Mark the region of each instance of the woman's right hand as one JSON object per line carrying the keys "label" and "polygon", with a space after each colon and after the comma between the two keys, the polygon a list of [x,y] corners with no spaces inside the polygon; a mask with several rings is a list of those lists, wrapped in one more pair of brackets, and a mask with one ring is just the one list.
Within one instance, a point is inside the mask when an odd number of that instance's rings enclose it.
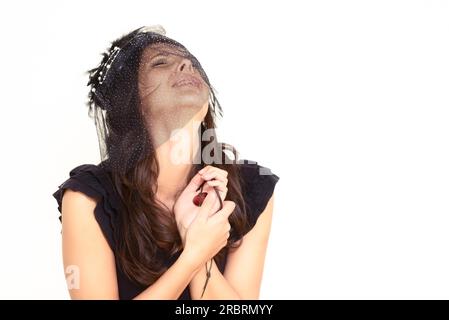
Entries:
{"label": "woman's right hand", "polygon": [[185,239],[184,250],[185,254],[189,255],[192,260],[200,266],[204,263],[212,259],[222,248],[226,246],[230,233],[231,227],[228,218],[234,211],[236,204],[232,201],[223,200],[223,208],[212,215],[209,214],[217,207],[218,197],[215,192],[208,192],[208,193],[200,208],[198,213],[190,225],[187,229]]}

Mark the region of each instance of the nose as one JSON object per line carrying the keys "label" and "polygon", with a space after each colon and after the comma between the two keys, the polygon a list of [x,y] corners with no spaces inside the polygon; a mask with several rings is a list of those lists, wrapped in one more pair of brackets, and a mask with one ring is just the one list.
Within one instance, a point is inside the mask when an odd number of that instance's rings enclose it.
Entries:
{"label": "nose", "polygon": [[178,67],[178,71],[182,72],[185,71],[191,71],[189,72],[194,73],[194,68],[192,63],[190,59],[186,58],[183,58],[180,63]]}

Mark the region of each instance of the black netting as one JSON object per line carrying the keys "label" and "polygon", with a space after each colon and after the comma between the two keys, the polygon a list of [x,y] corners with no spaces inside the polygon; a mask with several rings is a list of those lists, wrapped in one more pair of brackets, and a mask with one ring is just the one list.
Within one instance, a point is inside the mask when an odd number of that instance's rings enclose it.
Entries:
{"label": "black netting", "polygon": [[[192,74],[201,77],[208,90],[208,113],[204,119],[202,130],[208,128],[215,128],[216,118],[222,115],[222,110],[207,76],[198,60],[180,43],[166,36],[163,27],[159,26],[142,27],[113,41],[108,51],[103,54],[103,58],[99,66],[89,71],[89,85],[91,89],[88,97],[89,115],[94,119],[97,131],[101,159],[108,168],[117,172],[126,173],[150,152],[159,146],[165,140],[151,140],[149,132],[154,119],[147,113],[143,107],[142,94],[142,81],[138,77],[146,70],[143,64],[148,62],[145,55],[150,48],[157,53],[167,57],[179,57],[186,58],[191,62]],[[182,127],[185,122],[190,121],[189,117],[175,117],[171,115],[165,115],[166,119],[170,116],[177,127]],[[156,116],[160,116],[159,112]]]}

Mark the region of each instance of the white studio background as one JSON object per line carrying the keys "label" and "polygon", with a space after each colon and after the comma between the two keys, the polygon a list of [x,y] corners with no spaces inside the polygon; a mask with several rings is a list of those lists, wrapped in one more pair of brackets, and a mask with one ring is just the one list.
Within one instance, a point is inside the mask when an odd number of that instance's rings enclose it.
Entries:
{"label": "white studio background", "polygon": [[68,299],[62,263],[59,212],[52,194],[67,177],[70,169],[82,163],[98,163],[99,155],[94,122],[87,116],[85,71],[99,64],[100,55],[115,38],[143,25],[162,24],[170,37],[181,42],[199,59],[217,91],[225,114],[219,130],[221,140],[235,145],[243,158],[254,160],[272,169],[281,179],[276,188],[275,210],[260,299],[449,299],[449,232],[449,149],[449,1],[378,0],[374,1],[93,1],[89,2],[27,1],[3,2],[0,7],[2,115],[1,135],[3,147],[1,161],[3,171],[0,231],[1,258],[0,273],[0,299]]}

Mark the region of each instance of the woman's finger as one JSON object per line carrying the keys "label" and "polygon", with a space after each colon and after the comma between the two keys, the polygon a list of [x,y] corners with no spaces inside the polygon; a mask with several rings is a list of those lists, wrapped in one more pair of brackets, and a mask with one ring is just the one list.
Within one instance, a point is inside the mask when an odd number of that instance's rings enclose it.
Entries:
{"label": "woman's finger", "polygon": [[216,179],[221,181],[225,184],[229,183],[228,182],[228,180],[226,176],[220,172],[219,172],[215,170],[214,171],[210,171],[204,174],[200,174],[203,179],[206,180]]}
{"label": "woman's finger", "polygon": [[213,188],[216,187],[219,192],[221,199],[224,201],[226,197],[228,190],[228,188],[221,182],[217,180],[210,180],[212,181],[207,181],[206,184],[208,187],[208,191],[212,191],[213,193]]}
{"label": "woman's finger", "polygon": [[196,192],[205,181],[201,174],[197,173],[191,180],[185,189],[187,192],[192,193]]}
{"label": "woman's finger", "polygon": [[218,187],[219,190],[224,192],[228,190],[227,186],[222,181],[216,180],[211,180],[206,182],[208,185],[214,187],[214,186]]}
{"label": "woman's finger", "polygon": [[219,171],[220,172],[226,177],[228,174],[228,172],[226,170],[218,168],[213,166],[209,165],[199,171],[200,174],[204,174],[210,171],[215,170]]}

